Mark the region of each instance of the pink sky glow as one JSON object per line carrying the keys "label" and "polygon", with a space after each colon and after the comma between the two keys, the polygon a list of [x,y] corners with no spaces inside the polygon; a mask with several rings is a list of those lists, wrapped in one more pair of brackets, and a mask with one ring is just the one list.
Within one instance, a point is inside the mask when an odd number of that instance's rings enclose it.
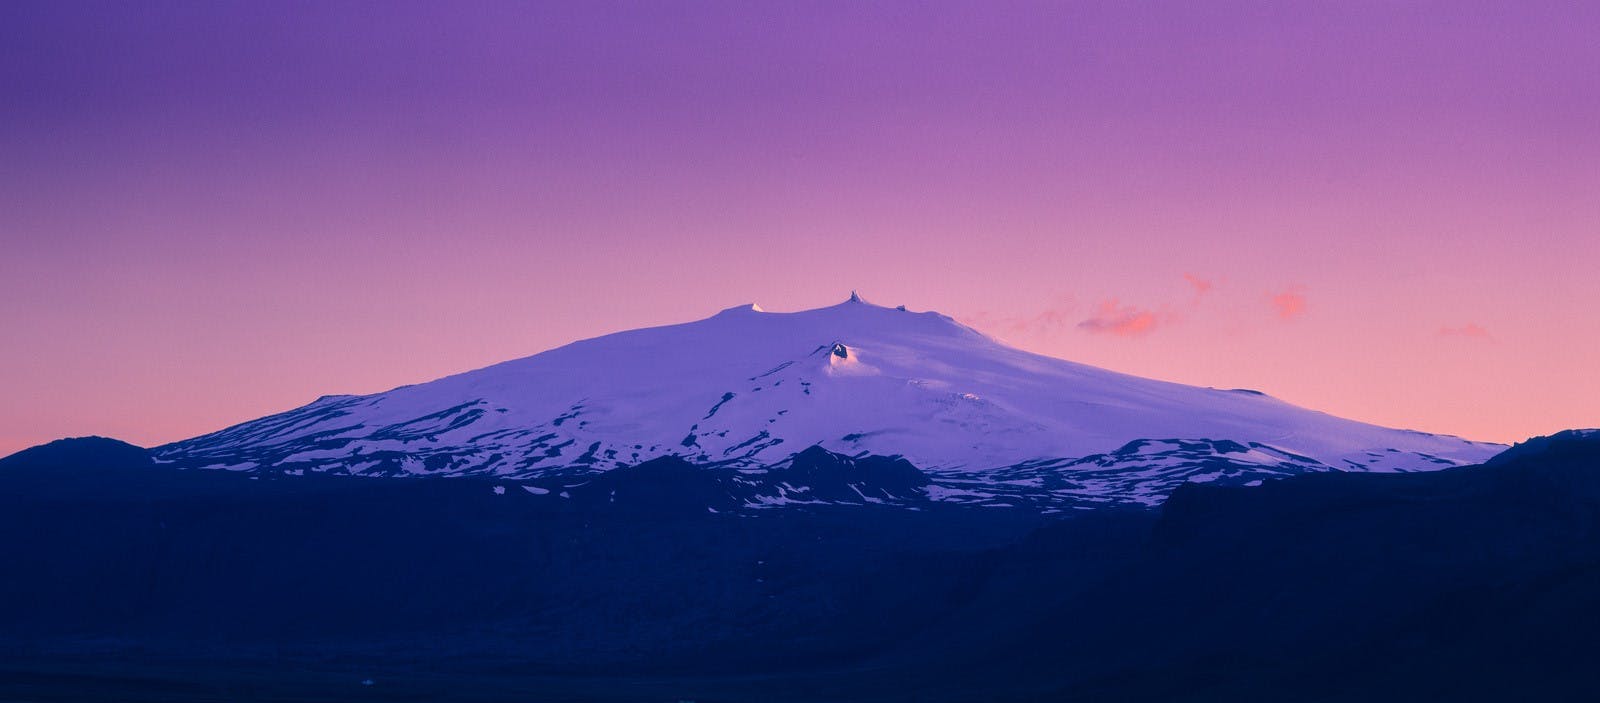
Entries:
{"label": "pink sky glow", "polygon": [[102,434],[154,446],[302,404],[326,393],[368,393],[489,364],[610,331],[696,319],[741,302],[783,311],[837,303],[855,288],[873,302],[942,311],[1023,348],[1126,372],[1199,385],[1255,388],[1298,404],[1374,423],[1504,442],[1600,421],[1600,8],[1594,3],[1273,3],[1003,4],[581,3],[561,5],[257,4],[9,4],[0,15],[0,455],[61,436]]}

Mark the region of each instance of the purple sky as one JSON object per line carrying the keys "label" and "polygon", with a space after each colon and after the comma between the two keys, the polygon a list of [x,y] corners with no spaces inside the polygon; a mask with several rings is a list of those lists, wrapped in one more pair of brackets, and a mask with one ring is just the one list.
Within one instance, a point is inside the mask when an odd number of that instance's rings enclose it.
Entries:
{"label": "purple sky", "polygon": [[874,301],[943,311],[1026,348],[1114,369],[1202,385],[1259,388],[1293,402],[1372,422],[1505,441],[1600,420],[1600,3],[1291,3],[941,4],[749,3],[375,4],[371,3],[0,3],[0,454],[61,436],[100,433],[148,444],[172,441],[339,392],[371,392],[456,372],[618,329],[694,319],[743,301],[778,310],[832,304],[857,288]]}

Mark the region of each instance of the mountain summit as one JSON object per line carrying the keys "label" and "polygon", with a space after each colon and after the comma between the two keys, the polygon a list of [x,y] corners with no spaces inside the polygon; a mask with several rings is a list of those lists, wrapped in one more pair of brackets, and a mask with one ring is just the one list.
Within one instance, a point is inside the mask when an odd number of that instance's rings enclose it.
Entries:
{"label": "mountain summit", "polygon": [[1141,378],[1013,349],[942,314],[877,306],[852,293],[847,302],[793,313],[766,312],[754,304],[733,307],[696,322],[615,333],[462,374],[366,396],[326,396],[308,405],[153,450],[158,461],[188,467],[288,473],[325,472],[371,475],[493,475],[515,480],[580,475],[668,456],[752,472],[784,465],[812,445],[849,456],[902,456],[935,478],[927,493],[935,499],[984,502],[1014,497],[1070,502],[1156,503],[1184,480],[1247,482],[1270,476],[1311,471],[1413,471],[1481,462],[1504,447],[1452,437],[1378,427],[1296,407],[1256,392],[1202,388]]}

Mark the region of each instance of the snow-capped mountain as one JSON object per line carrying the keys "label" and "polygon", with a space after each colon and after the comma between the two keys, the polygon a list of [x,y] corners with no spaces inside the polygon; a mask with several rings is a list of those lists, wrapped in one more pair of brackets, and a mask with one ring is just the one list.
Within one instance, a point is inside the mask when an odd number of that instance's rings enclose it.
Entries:
{"label": "snow-capped mountain", "polygon": [[157,461],[188,467],[282,473],[327,472],[382,476],[429,475],[493,475],[516,481],[572,478],[671,455],[756,476],[814,445],[846,456],[902,456],[932,477],[925,494],[933,500],[995,504],[1159,503],[1175,486],[1189,480],[1240,483],[1305,471],[1415,471],[1482,462],[1504,447],[1452,437],[1378,427],[1296,407],[1254,391],[1201,388],[1136,377],[1013,349],[942,314],[876,306],[855,295],[842,304],[803,312],[775,313],[745,304],[696,322],[612,334],[462,374],[366,396],[327,396],[303,407],[155,449]]}

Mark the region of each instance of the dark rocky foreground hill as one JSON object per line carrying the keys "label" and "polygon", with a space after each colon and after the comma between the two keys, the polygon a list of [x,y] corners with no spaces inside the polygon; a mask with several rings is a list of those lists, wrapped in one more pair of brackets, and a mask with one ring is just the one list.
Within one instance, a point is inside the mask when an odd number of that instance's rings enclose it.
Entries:
{"label": "dark rocky foreground hill", "polygon": [[1420,474],[1310,474],[1245,489],[1184,485],[1160,511],[1100,510],[1061,516],[916,501],[920,473],[903,462],[848,460],[822,452],[781,478],[801,495],[862,497],[859,503],[748,510],[749,478],[671,461],[646,463],[573,488],[469,478],[397,480],[320,476],[260,476],[163,468],[130,446],[103,440],[61,442],[0,460],[0,699],[7,700],[1141,700],[1587,700],[1600,694],[1590,663],[1600,650],[1600,434],[1571,432],[1522,444],[1483,466]]}

